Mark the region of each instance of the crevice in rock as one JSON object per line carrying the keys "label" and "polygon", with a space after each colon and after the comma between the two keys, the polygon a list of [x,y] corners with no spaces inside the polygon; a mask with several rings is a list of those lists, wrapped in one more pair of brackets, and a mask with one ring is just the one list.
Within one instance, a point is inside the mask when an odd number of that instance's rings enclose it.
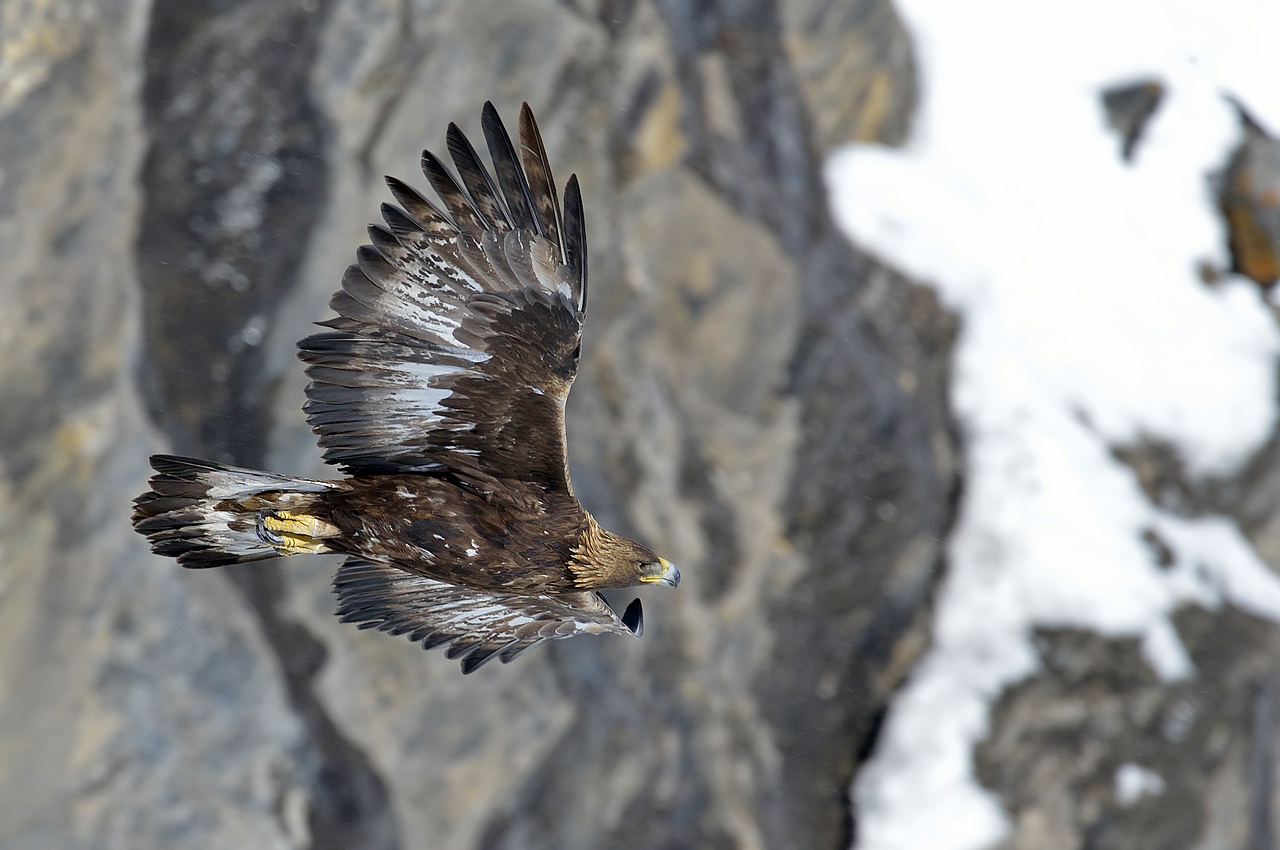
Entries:
{"label": "crevice in rock", "polygon": [[314,681],[328,656],[324,645],[300,624],[281,615],[277,607],[284,593],[280,566],[249,564],[226,568],[229,575],[258,617],[267,642],[277,653],[290,703],[306,728],[308,752],[303,753],[304,768],[310,773],[308,788],[310,796],[309,825],[313,850],[397,850],[401,845],[397,823],[392,812],[387,787],[364,752],[343,735],[314,693]]}
{"label": "crevice in rock", "polygon": [[[151,416],[178,452],[248,466],[262,465],[274,385],[267,373],[261,345],[287,292],[293,287],[318,210],[326,200],[328,174],[323,152],[327,128],[307,89],[318,37],[333,0],[285,5],[263,0],[162,0],[153,6],[148,46],[144,107],[149,146],[142,174],[144,200],[136,256],[144,303],[144,348],[141,383]],[[318,850],[396,850],[401,844],[386,785],[365,754],[339,731],[312,689],[325,658],[325,647],[303,627],[279,612],[285,586],[279,566],[271,563],[230,568],[225,572],[256,614],[267,644],[277,656],[289,700],[305,731],[299,755],[310,800],[309,824],[312,846]]]}
{"label": "crevice in rock", "polygon": [[707,540],[713,543],[699,567],[703,579],[702,584],[704,598],[712,602],[720,598],[731,586],[743,557],[739,543],[735,514],[730,504],[722,498],[712,477],[713,467],[702,455],[688,425],[686,425],[680,467],[679,492],[699,506],[699,523]]}

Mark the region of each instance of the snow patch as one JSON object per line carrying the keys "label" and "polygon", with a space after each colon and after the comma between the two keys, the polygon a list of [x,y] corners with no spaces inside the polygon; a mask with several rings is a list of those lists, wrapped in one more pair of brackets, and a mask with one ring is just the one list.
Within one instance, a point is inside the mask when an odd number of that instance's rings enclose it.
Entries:
{"label": "snow patch", "polygon": [[1114,781],[1116,801],[1122,806],[1131,806],[1144,796],[1162,794],[1166,787],[1163,779],[1156,773],[1135,763],[1129,762],[1122,764],[1117,768]]}
{"label": "snow patch", "polygon": [[[876,751],[853,790],[861,850],[977,850],[999,841],[1010,828],[998,800],[975,781],[971,749],[986,734],[991,703],[1007,687],[1039,666],[1029,638],[1037,626],[1073,626],[1112,636],[1140,636],[1146,660],[1166,682],[1196,675],[1169,617],[1180,603],[1216,606],[1225,601],[1280,622],[1280,581],[1258,558],[1234,524],[1222,518],[1181,519],[1155,507],[1110,449],[1152,437],[1175,444],[1192,474],[1227,473],[1246,459],[1275,428],[1274,379],[1280,336],[1256,286],[1235,278],[1210,289],[1196,277],[1199,264],[1230,265],[1208,181],[1241,136],[1224,91],[1237,95],[1266,126],[1280,127],[1280,65],[1266,33],[1280,32],[1280,5],[1261,3],[1200,5],[1185,0],[1033,4],[996,0],[958,4],[935,0],[897,0],[920,59],[921,108],[907,149],[854,146],[833,154],[826,169],[836,219],[858,245],[933,287],[963,321],[953,361],[952,403],[966,435],[966,491],[948,548],[949,573],[939,594],[932,648],[892,705]],[[1099,94],[1109,86],[1155,76],[1167,91],[1130,164],[1120,160],[1120,139],[1107,127]],[[1157,535],[1174,557],[1165,565],[1143,536]]]}

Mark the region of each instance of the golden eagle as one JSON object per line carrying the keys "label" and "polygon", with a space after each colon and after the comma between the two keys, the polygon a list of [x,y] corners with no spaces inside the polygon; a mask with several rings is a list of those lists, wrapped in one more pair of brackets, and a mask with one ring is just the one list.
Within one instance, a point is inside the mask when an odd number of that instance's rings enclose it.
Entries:
{"label": "golden eagle", "polygon": [[676,587],[680,571],[644,546],[604,530],[574,498],[565,457],[565,401],[577,370],[587,291],[587,259],[583,207],[576,174],[568,180],[561,209],[538,128],[527,103],[520,112],[518,153],[492,104],[486,103],[481,120],[495,174],[490,174],[465,135],[451,123],[446,141],[458,178],[431,152],[423,152],[422,169],[443,204],[442,210],[400,180],[386,178],[398,206],[381,205],[386,227],[374,225],[330,303],[338,317],[320,324],[330,329],[298,343],[310,380],[304,410],[328,461],[350,476],[336,481],[301,479],[174,456],[154,456],[151,491],[135,499],[134,525],[158,554],[176,557],[184,567],[211,567],[304,553],[347,554],[334,580],[342,620],[406,636],[428,648],[443,646],[467,674],[495,656],[506,663],[543,641],[587,633],[641,634],[643,613],[636,598],[619,619],[597,590],[653,583]]}

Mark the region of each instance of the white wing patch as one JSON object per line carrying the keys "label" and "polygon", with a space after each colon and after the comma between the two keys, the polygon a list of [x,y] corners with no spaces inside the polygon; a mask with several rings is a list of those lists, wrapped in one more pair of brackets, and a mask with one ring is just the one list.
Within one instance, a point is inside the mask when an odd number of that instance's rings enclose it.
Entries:
{"label": "white wing patch", "polygon": [[381,456],[395,463],[399,457],[421,455],[421,441],[427,428],[463,431],[475,427],[472,421],[450,417],[446,402],[452,393],[446,383],[477,373],[474,369],[489,360],[491,355],[456,346],[440,346],[399,336],[392,339],[340,333],[314,335],[301,343],[312,383],[307,389],[308,401],[304,409],[312,426],[321,432],[320,445],[326,449],[326,460],[342,462],[346,458]]}

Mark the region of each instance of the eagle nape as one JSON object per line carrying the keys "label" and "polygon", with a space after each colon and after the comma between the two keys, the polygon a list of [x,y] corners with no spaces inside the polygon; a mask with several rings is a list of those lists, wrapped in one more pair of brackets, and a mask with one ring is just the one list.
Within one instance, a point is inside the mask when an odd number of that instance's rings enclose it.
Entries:
{"label": "eagle nape", "polygon": [[492,172],[457,125],[449,125],[446,147],[454,169],[426,150],[420,163],[438,202],[391,176],[385,181],[398,205],[382,204],[383,224],[373,225],[329,305],[338,314],[297,345],[310,381],[304,410],[326,460],[346,476],[336,481],[292,477],[177,456],[153,456],[151,491],[135,499],[134,525],[158,554],[174,557],[185,567],[212,567],[308,553],[345,554],[334,580],[341,620],[407,637],[425,648],[441,647],[469,673],[495,657],[506,663],[547,640],[606,633],[641,636],[644,618],[638,598],[619,616],[598,591],[650,584],[677,587],[680,570],[642,544],[604,530],[577,500],[570,484],[565,443],[565,403],[578,366],[587,292],[587,250],[584,208],[576,175],[567,180],[560,201],[538,126],[527,103],[521,108],[515,145],[492,104],[486,102],[480,119]]}

